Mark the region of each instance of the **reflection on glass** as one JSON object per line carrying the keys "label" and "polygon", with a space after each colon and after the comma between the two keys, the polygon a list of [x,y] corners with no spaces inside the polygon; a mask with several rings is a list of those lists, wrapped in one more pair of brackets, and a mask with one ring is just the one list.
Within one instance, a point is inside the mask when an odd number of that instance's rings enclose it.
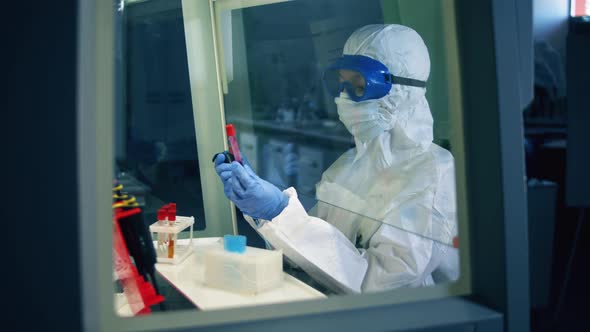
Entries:
{"label": "reflection on glass", "polygon": [[[447,87],[444,42],[440,1],[424,1],[418,5],[407,2],[336,0],[297,0],[257,6],[228,10],[221,7],[228,2],[214,2],[215,17],[222,23],[216,34],[226,123],[233,123],[244,164],[225,163],[223,153],[213,163],[228,197],[237,206],[239,234],[247,236],[247,247],[238,254],[225,251],[223,237],[193,239],[193,254],[179,264],[157,264],[157,275],[168,310],[194,308],[205,310],[321,298],[325,296],[434,285],[457,280],[459,273],[454,168],[449,139]],[[195,216],[195,229],[205,228],[193,113],[218,110],[192,110],[186,47],[199,47],[198,41],[186,39],[209,31],[184,32],[181,1],[145,1],[126,8],[124,30],[124,110],[117,115],[117,128],[123,128],[117,158],[119,180],[138,187],[147,221],[158,220],[157,211],[168,202],[176,202],[179,215]],[[368,57],[386,69],[376,72],[369,62],[344,62],[335,72],[336,98],[325,89],[324,71],[344,54]],[[170,243],[157,236],[157,244]],[[212,167],[207,159],[200,167]],[[279,249],[284,259],[275,260]],[[185,245],[183,237],[174,241]],[[220,274],[228,280],[219,283]],[[183,5],[201,6],[187,1]],[[354,99],[345,92],[354,91]]]}
{"label": "reflection on glass", "polygon": [[[134,197],[137,202],[136,206],[126,205],[115,210],[121,213],[136,207],[141,209],[135,216],[133,228],[125,218],[117,218],[114,223],[121,226],[118,234],[114,229],[114,260],[115,308],[118,314],[124,316],[145,314],[156,311],[195,308],[194,304],[169,283],[161,274],[154,271],[154,262],[163,260],[177,261],[185,257],[193,249],[178,244],[178,239],[188,238],[191,229],[199,230],[206,228],[195,134],[181,2],[176,1],[118,2],[115,18],[116,46],[116,110],[115,117],[116,139],[115,172],[117,183],[122,185],[123,197]],[[162,219],[170,226],[171,233],[155,233],[158,247],[154,252],[150,252],[151,236],[148,226]],[[170,208],[162,218],[162,209],[165,205]],[[164,302],[160,302],[158,295],[164,296]],[[182,230],[179,235],[175,229]]]}
{"label": "reflection on glass", "polygon": [[[296,237],[305,243],[300,247],[289,234],[285,235],[293,245],[280,243],[282,251],[295,251],[286,254],[285,271],[325,294],[338,294],[355,292],[350,286],[350,281],[356,273],[362,282],[361,291],[375,291],[406,286],[425,286],[455,281],[459,278],[458,263],[458,254],[451,244],[454,230],[443,224],[434,225],[427,231],[432,232],[437,228],[443,229],[444,235],[437,240],[424,234],[424,229],[406,227],[402,228],[386,219],[376,219],[324,201],[317,200],[315,207],[308,211],[309,217],[305,228],[300,229]],[[330,247],[337,247],[340,254],[349,252],[349,254],[329,258],[342,260],[342,268],[322,269],[321,255],[310,255],[311,259],[301,259],[309,251],[316,252],[330,249]],[[399,268],[412,261],[430,266],[422,266],[428,271],[418,278],[410,267],[401,273]],[[355,251],[348,248],[348,243],[353,243],[362,257],[367,257],[377,260],[369,263],[363,275],[364,264],[362,260],[355,259]],[[387,277],[383,270],[395,270],[396,279],[388,278],[400,284],[385,287],[381,284]],[[327,231],[331,235],[321,239],[318,233],[326,233],[326,225],[315,218],[326,220],[341,232]],[[245,217],[254,227],[264,233],[260,226],[253,223],[251,218]],[[434,253],[437,257],[437,264],[432,264],[430,256]],[[416,280],[411,285],[407,280]],[[373,273],[372,278],[366,275]],[[304,197],[313,201],[312,197]],[[269,238],[274,236],[270,233]]]}
{"label": "reflection on glass", "polygon": [[124,99],[117,104],[116,126],[119,131],[117,139],[116,174],[119,181],[125,185],[126,190],[137,197],[144,212],[146,223],[156,220],[158,209],[169,203],[176,203],[178,215],[195,217],[195,230],[205,229],[205,220],[195,133],[181,4],[179,1],[151,1],[128,5],[118,15],[120,22],[119,38],[124,41],[119,53],[121,69],[118,74],[122,83],[118,90]]}

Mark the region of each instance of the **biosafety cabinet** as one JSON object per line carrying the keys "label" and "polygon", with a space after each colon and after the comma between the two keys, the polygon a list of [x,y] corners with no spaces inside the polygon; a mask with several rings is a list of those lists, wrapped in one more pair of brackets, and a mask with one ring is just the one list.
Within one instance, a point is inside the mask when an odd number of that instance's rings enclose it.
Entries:
{"label": "biosafety cabinet", "polygon": [[[117,1],[115,6],[98,1],[80,7],[80,14],[94,19],[80,21],[82,67],[88,75],[81,83],[81,102],[93,105],[80,114],[80,124],[89,129],[79,135],[80,153],[82,254],[85,258],[82,280],[86,329],[108,331],[131,330],[332,330],[401,331],[421,328],[430,331],[522,331],[528,329],[528,281],[521,111],[532,97],[531,1],[389,0],[148,0],[144,1]],[[240,211],[227,199],[212,163],[214,154],[228,149],[225,124],[234,124],[239,147],[257,175],[281,189],[295,188],[306,211],[319,204],[315,189],[324,172],[342,155],[356,146],[354,139],[340,120],[334,101],[322,83],[323,70],[341,55],[347,38],[357,29],[368,24],[399,24],[411,27],[421,35],[430,55],[430,72],[425,93],[433,120],[433,142],[454,156],[457,230],[454,237],[443,237],[434,232],[415,229],[410,223],[392,224],[373,216],[370,211],[350,211],[348,205],[335,207],[376,228],[387,227],[459,252],[459,279],[426,287],[405,287],[352,295],[335,293],[286,261],[284,281],[293,289],[271,296],[237,297],[196,285],[197,265],[204,262],[190,257],[178,267],[158,265],[158,280],[169,305],[165,311],[153,310],[150,315],[128,317],[113,303],[112,263],[109,224],[98,221],[111,218],[111,185],[114,179],[136,197],[147,223],[155,222],[162,206],[174,201],[178,215],[194,217],[192,241],[203,244],[230,234],[247,236],[247,246],[267,248],[265,241],[246,221]],[[191,237],[186,231],[179,234],[178,241]]]}

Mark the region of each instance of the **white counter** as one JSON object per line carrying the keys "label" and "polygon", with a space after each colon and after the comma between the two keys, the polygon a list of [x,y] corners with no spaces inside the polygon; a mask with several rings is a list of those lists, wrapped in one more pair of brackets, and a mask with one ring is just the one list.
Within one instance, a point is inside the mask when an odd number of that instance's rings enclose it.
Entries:
{"label": "white counter", "polygon": [[[246,295],[207,287],[200,282],[198,276],[203,274],[203,266],[197,264],[194,253],[178,265],[174,265],[161,263],[156,264],[156,268],[163,278],[164,278],[197,307],[202,310],[220,309],[225,308],[277,303],[313,299],[324,298],[325,295],[288,274],[284,273],[284,281],[281,287],[253,295]],[[197,251],[200,246],[210,245],[219,240],[219,238],[199,238],[193,240],[193,245]],[[186,244],[189,240],[179,240],[179,244]]]}

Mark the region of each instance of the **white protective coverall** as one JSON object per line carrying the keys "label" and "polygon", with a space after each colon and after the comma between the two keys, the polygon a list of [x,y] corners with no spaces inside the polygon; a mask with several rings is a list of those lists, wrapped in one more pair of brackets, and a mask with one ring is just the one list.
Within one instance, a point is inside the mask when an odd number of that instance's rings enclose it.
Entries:
{"label": "white protective coverall", "polygon": [[[295,189],[290,188],[284,191],[289,198],[289,205],[271,221],[258,221],[258,225],[247,215],[246,219],[272,247],[282,249],[286,257],[328,288],[339,293],[352,293],[377,291],[407,286],[424,286],[457,279],[459,274],[458,252],[450,245],[456,235],[456,207],[453,157],[449,152],[433,143],[433,121],[423,88],[394,84],[389,94],[377,101],[380,128],[377,135],[364,142],[355,136],[356,147],[343,154],[323,175],[316,188],[317,201],[315,216],[308,215],[298,198]],[[393,75],[427,81],[430,70],[428,50],[420,36],[413,29],[398,25],[369,25],[355,31],[346,42],[343,54],[364,55],[384,63]]]}

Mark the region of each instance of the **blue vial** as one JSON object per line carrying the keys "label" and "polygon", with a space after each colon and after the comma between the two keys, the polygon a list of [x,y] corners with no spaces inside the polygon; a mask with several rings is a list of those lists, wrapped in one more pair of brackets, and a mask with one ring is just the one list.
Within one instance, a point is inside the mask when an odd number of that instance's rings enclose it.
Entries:
{"label": "blue vial", "polygon": [[239,253],[244,253],[246,249],[246,237],[241,235],[224,235],[224,250],[228,252]]}

